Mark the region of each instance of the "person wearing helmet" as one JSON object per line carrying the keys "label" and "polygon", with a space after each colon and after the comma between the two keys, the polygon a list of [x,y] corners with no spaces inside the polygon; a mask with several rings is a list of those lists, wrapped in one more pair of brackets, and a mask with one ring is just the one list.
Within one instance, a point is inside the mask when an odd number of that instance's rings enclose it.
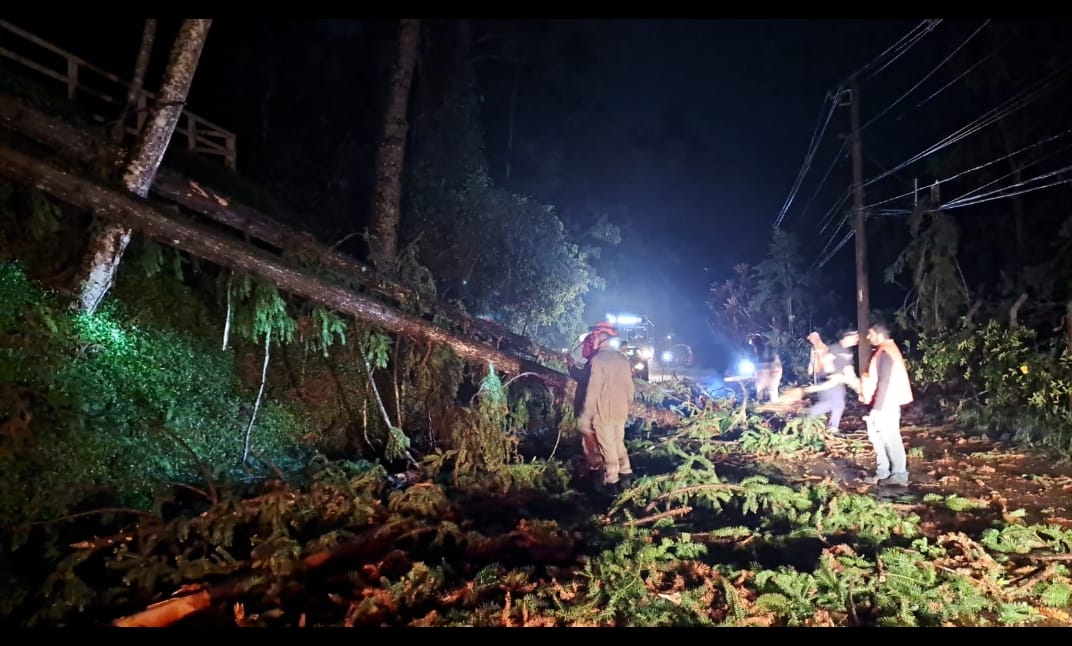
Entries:
{"label": "person wearing helmet", "polygon": [[[577,384],[573,400],[573,408],[574,414],[579,416],[584,404],[590,372],[590,360],[596,352],[597,333],[595,327],[590,327],[588,333],[582,337],[580,343],[567,354],[568,372]],[[586,467],[588,481],[594,481],[602,475],[602,461],[595,435],[581,432],[583,456]],[[576,354],[580,349],[580,357]]]}
{"label": "person wearing helmet", "polygon": [[577,420],[577,427],[582,436],[582,443],[590,475],[596,476],[601,470],[603,488],[612,493],[620,492],[632,479],[632,470],[624,440],[630,405],[635,393],[630,359],[611,346],[611,340],[617,336],[617,330],[610,323],[601,323],[592,328],[589,345],[588,380],[584,390],[583,402]]}
{"label": "person wearing helmet", "polygon": [[582,345],[582,356],[588,362],[598,351],[597,345],[601,337],[614,338],[618,336],[617,328],[613,324],[603,321],[589,328],[589,333],[585,338]]}

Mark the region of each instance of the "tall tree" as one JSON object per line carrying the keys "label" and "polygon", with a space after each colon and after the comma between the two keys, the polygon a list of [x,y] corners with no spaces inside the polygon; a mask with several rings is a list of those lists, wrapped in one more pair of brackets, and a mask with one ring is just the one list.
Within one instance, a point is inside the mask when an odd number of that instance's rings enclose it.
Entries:
{"label": "tall tree", "polygon": [[490,176],[480,118],[480,97],[470,56],[472,37],[468,20],[444,23],[430,22],[422,67],[423,71],[415,127],[421,128],[406,165],[405,216],[401,222],[404,241],[419,245],[419,261],[433,273],[439,298],[458,302],[477,316],[493,318],[515,332],[527,335],[550,347],[570,342],[583,328],[584,295],[603,284],[590,262],[599,235],[613,239],[606,227],[592,227],[583,247],[573,240],[553,206],[501,187]]}
{"label": "tall tree", "polygon": [[945,212],[933,209],[934,203],[930,200],[922,200],[908,219],[912,240],[895,261],[885,272],[885,280],[892,283],[900,273],[911,272],[911,283],[905,304],[897,313],[900,325],[930,332],[940,331],[966,312],[971,297],[957,258],[960,233],[956,222]]}
{"label": "tall tree", "polygon": [[397,54],[392,67],[388,99],[384,113],[382,131],[375,164],[376,180],[369,229],[369,241],[370,259],[378,270],[385,271],[391,267],[397,254],[402,174],[404,163],[408,126],[407,111],[412,80],[418,52],[420,32],[420,20],[405,19],[400,21]]}
{"label": "tall tree", "polygon": [[112,135],[116,141],[122,141],[125,135],[127,119],[131,111],[135,109],[144,86],[144,80],[152,52],[157,26],[157,19],[146,19],[144,26],[139,52],[137,57],[132,81],[128,89],[128,93],[122,110],[113,128]]}
{"label": "tall tree", "polygon": [[929,170],[935,179],[964,176],[940,186],[945,200],[974,196],[992,196],[957,213],[961,247],[960,262],[972,285],[984,285],[1006,305],[1028,292],[1036,303],[1040,286],[1032,278],[1040,276],[1033,266],[1047,250],[1052,236],[1033,233],[1058,229],[1065,210],[1057,191],[1034,191],[1038,177],[1067,164],[1067,141],[1061,141],[1070,114],[1068,86],[1060,80],[1069,56],[1069,26],[1040,21],[993,21],[953,59],[945,72],[949,82],[964,80],[949,89],[967,94],[961,101],[979,115],[991,108],[998,117],[936,156]]}
{"label": "tall tree", "polygon": [[768,314],[771,329],[780,331],[788,338],[794,338],[805,333],[800,328],[800,321],[809,328],[815,309],[815,301],[804,296],[814,287],[812,275],[807,271],[799,240],[794,234],[779,228],[774,228],[767,257],[755,267],[755,277],[757,306]]}
{"label": "tall tree", "polygon": [[[212,19],[188,19],[183,21],[175,41],[161,87],[149,116],[145,121],[122,176],[122,182],[127,190],[143,199],[147,196],[182,111]],[[115,223],[107,223],[100,227],[92,237],[77,284],[78,299],[75,305],[81,310],[90,313],[95,312],[114,282],[116,272],[131,235],[131,229]]]}
{"label": "tall tree", "polygon": [[799,239],[791,232],[775,227],[768,249],[768,256],[755,266],[739,264],[733,268],[734,277],[710,286],[708,304],[712,329],[730,346],[742,344],[749,333],[765,334],[776,348],[804,348],[803,339],[805,332],[815,327],[817,314],[829,304],[829,298],[823,296],[823,280],[821,274],[807,270]]}

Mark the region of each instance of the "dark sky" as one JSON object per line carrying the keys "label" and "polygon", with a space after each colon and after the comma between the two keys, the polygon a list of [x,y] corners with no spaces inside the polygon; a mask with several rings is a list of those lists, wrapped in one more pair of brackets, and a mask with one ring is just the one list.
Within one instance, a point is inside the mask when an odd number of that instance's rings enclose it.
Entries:
{"label": "dark sky", "polygon": [[[918,20],[863,21],[857,20],[650,20],[607,22],[593,85],[608,106],[603,127],[592,130],[608,138],[667,119],[687,136],[636,160],[616,155],[617,147],[593,134],[580,145],[609,153],[591,159],[591,174],[606,201],[620,200],[628,206],[629,216],[623,223],[623,253],[613,256],[623,270],[605,292],[591,299],[589,313],[593,318],[610,311],[638,310],[648,314],[664,329],[676,331],[705,347],[712,338],[706,323],[708,289],[712,281],[724,279],[734,264],[759,261],[765,253],[770,230],[798,173],[826,95],[845,76],[883,51],[917,24]],[[826,241],[819,234],[817,220],[849,184],[849,164],[839,163],[804,220],[801,211],[841,142],[837,137],[848,130],[848,109],[836,111],[812,169],[783,225],[799,232],[808,249]],[[945,24],[946,32],[925,40],[877,79],[875,103],[886,102],[916,82],[952,46],[949,41],[977,23]],[[928,133],[901,129],[875,134],[876,156],[891,164],[917,151],[905,147],[910,139],[925,145]],[[836,287],[846,292],[847,309],[826,314],[852,320],[852,245],[848,245],[831,265]],[[688,145],[698,148],[684,166],[676,162]],[[864,97],[864,118],[873,113]],[[870,160],[866,166],[868,173],[879,171]]]}
{"label": "dark sky", "polygon": [[[626,178],[618,188],[641,213],[652,214],[632,222],[628,235],[644,248],[644,257],[666,277],[651,289],[664,297],[654,307],[671,311],[658,317],[691,336],[703,335],[707,288],[713,279],[721,279],[736,262],[756,262],[763,256],[771,228],[802,163],[824,96],[840,79],[908,31],[918,21],[668,21],[619,22],[609,81],[612,102],[623,107],[620,118],[674,108],[689,116],[707,152],[707,161],[685,177],[663,172],[655,159],[642,177]],[[846,130],[848,112],[837,113],[828,136]],[[785,224],[798,224],[792,217]]]}
{"label": "dark sky", "polygon": [[[726,279],[735,263],[761,261],[775,220],[800,168],[826,95],[839,81],[886,49],[920,21],[912,20],[669,20],[585,21],[592,62],[578,75],[583,108],[574,110],[573,126],[564,125],[566,115],[535,93],[522,91],[517,117],[517,142],[566,135],[571,187],[559,198],[565,202],[589,200],[608,210],[623,232],[623,245],[601,261],[611,282],[606,291],[589,298],[589,316],[594,319],[609,311],[634,311],[651,316],[664,332],[674,331],[692,341],[709,359],[712,336],[706,322],[708,288],[713,281]],[[909,100],[864,132],[867,177],[900,162],[980,114],[987,106],[969,105],[955,87],[922,109]],[[946,20],[902,57],[861,87],[865,122],[935,67],[982,20]],[[782,225],[800,234],[811,260],[827,239],[817,231],[820,217],[850,184],[850,166],[841,160],[806,215],[803,209],[848,129],[848,109],[836,110],[811,169]],[[128,19],[66,27],[39,20],[14,20],[101,65],[128,77],[140,32],[140,20]],[[224,18],[215,20],[190,97],[191,108],[226,127],[249,129],[228,106],[229,82],[218,70],[231,55],[230,43],[246,29],[246,19]],[[879,222],[871,242],[873,306],[898,306],[900,295],[881,285],[881,269],[897,255],[900,223]],[[505,102],[502,87],[483,87],[487,156],[495,169],[503,152]],[[826,266],[845,305],[830,316],[852,321],[852,244],[848,245]],[[869,189],[868,200],[904,191],[923,170],[918,164]],[[320,21],[318,30],[360,38],[365,31],[354,21]],[[915,100],[944,85],[951,76],[943,71],[912,95]],[[288,28],[275,24],[280,51],[289,56]],[[170,42],[162,30],[159,42]]]}

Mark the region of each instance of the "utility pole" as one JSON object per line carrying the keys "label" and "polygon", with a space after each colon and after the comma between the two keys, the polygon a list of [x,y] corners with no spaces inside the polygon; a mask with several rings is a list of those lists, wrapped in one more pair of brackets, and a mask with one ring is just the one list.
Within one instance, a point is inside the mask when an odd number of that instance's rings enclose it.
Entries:
{"label": "utility pole", "polygon": [[869,364],[871,347],[866,335],[870,326],[869,317],[869,291],[864,203],[862,149],[859,121],[860,94],[857,79],[852,77],[850,90],[851,146],[853,178],[854,227],[856,272],[856,300],[859,338],[858,347],[859,374],[863,375]]}

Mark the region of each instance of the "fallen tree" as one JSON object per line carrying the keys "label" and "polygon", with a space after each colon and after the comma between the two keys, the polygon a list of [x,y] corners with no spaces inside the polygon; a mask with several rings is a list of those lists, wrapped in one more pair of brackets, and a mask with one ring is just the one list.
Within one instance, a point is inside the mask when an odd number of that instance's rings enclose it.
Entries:
{"label": "fallen tree", "polygon": [[[450,323],[461,333],[537,360],[553,358],[555,353],[539,347],[530,340],[493,322],[473,317],[457,308],[450,307],[422,298],[415,290],[391,280],[369,266],[318,241],[311,235],[291,228],[213,188],[202,185],[173,170],[162,166],[151,189],[153,194],[295,256],[313,259],[322,267],[344,275],[369,291],[383,297],[394,304],[406,305]],[[109,167],[120,163],[123,154],[121,148],[106,138],[66,123],[12,97],[0,95],[0,122],[4,127],[36,141],[67,157],[92,166]]]}
{"label": "fallen tree", "polygon": [[0,149],[0,175],[37,188],[59,200],[123,224],[157,241],[217,264],[261,278],[292,294],[314,301],[361,320],[376,324],[393,333],[448,345],[462,358],[468,361],[494,364],[502,372],[515,374],[532,373],[553,389],[568,396],[576,384],[569,376],[500,350],[453,334],[421,318],[402,313],[366,295],[327,281],[306,270],[291,266],[286,260],[245,242],[226,236],[203,225],[174,215],[152,202],[120,192],[49,161],[42,160],[4,144]]}

